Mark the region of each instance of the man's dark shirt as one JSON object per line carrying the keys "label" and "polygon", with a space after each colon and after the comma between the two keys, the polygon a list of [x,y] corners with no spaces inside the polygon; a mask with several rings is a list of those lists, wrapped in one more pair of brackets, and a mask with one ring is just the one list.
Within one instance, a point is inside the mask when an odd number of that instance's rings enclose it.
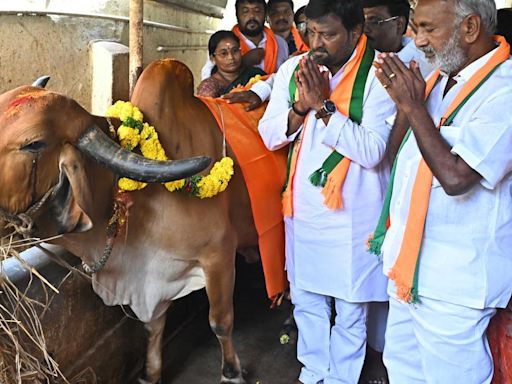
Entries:
{"label": "man's dark shirt", "polygon": [[289,54],[290,56],[297,51],[297,49],[294,38],[292,33],[291,32],[286,40],[289,50]]}

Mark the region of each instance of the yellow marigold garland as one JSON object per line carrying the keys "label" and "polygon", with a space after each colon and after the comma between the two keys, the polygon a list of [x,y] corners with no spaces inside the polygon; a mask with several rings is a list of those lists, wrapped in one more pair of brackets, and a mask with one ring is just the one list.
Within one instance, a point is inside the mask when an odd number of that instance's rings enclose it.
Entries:
{"label": "yellow marigold garland", "polygon": [[246,86],[250,86],[249,87],[261,80],[262,76],[259,74],[258,74],[253,77],[249,79],[248,84],[247,82]]}
{"label": "yellow marigold garland", "polygon": [[245,90],[249,90],[252,86],[253,85],[259,81],[262,80],[262,76],[259,74],[257,74],[249,79],[249,80],[245,85],[239,84],[230,91],[231,92],[240,92]]}
{"label": "yellow marigold garland", "polygon": [[[107,110],[106,116],[120,119],[122,124],[117,131],[117,136],[122,147],[127,149],[132,150],[139,146],[142,154],[147,158],[158,160],[168,160],[164,150],[158,138],[158,134],[154,128],[148,124],[143,122],[143,115],[141,111],[130,102],[118,101]],[[208,175],[204,176],[193,176],[187,179],[183,179],[169,182],[164,184],[167,189],[171,192],[181,190],[201,198],[210,198],[225,190],[234,172],[234,164],[232,159],[228,157],[224,157],[220,161],[216,162]],[[125,178],[121,178],[118,183],[119,188],[126,191],[132,191],[144,188],[148,184]]]}

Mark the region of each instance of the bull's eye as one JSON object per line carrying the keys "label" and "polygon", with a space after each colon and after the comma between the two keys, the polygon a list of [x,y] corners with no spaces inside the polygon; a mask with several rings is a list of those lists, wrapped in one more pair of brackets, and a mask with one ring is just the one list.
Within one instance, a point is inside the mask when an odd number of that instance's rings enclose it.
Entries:
{"label": "bull's eye", "polygon": [[20,147],[20,150],[34,153],[39,152],[45,148],[47,147],[47,143],[43,141],[33,141]]}

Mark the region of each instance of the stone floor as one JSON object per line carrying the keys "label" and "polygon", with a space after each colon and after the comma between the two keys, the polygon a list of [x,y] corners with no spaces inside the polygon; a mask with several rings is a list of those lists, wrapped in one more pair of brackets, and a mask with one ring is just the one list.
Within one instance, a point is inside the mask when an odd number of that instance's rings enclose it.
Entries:
{"label": "stone floor", "polygon": [[[234,341],[244,370],[247,384],[294,384],[300,370],[300,365],[296,359],[295,343],[296,333],[292,333],[292,343],[282,345],[279,341],[284,321],[290,316],[291,304],[286,301],[276,309],[269,309],[269,302],[266,297],[261,264],[247,264],[239,259],[237,263],[237,276],[235,290],[235,318]],[[208,304],[204,291],[195,293],[193,300],[201,309],[195,317],[173,335],[168,334],[164,348],[164,367],[162,384],[218,384],[220,380],[220,347],[208,324]],[[371,382],[370,378],[385,377],[385,370],[380,359],[372,359],[364,364],[362,377],[367,378],[359,384]],[[174,329],[172,323],[169,328]],[[172,346],[179,346],[178,350]]]}
{"label": "stone floor", "polygon": [[[234,340],[245,374],[247,384],[290,384],[297,378],[300,366],[295,357],[295,344],[280,344],[279,336],[284,320],[290,315],[290,305],[287,301],[277,309],[270,309],[264,286],[260,264],[249,264],[237,262],[237,278],[235,290],[235,321]],[[205,297],[199,301],[204,308],[192,321],[172,338],[164,348],[164,360],[166,367],[163,373],[162,384],[218,384],[220,377],[220,349],[217,341],[209,327],[207,317],[207,303]],[[180,345],[180,350],[173,349],[172,345]],[[199,294],[205,296],[204,292]]]}

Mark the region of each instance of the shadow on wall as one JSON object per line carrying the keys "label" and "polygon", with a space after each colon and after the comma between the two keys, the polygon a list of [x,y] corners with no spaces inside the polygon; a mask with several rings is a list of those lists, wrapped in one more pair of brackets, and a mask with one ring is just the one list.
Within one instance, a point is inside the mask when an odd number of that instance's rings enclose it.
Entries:
{"label": "shadow on wall", "polygon": [[[9,8],[0,3],[0,45],[2,49],[0,60],[0,93],[31,82],[43,73],[52,76],[51,89],[72,97],[89,111],[91,106],[93,70],[91,60],[91,43],[102,40],[119,43],[128,47],[129,29],[126,9],[101,8],[102,14],[93,14],[94,9],[87,10],[80,8],[71,15],[69,7],[65,7],[56,1],[33,1],[30,7],[23,1],[11,2]],[[157,2],[145,2],[144,14],[146,22],[144,28],[144,65],[161,58],[172,57],[184,62],[193,72],[197,80],[207,55],[207,43],[211,31],[216,29],[221,17],[222,6],[213,4],[226,2],[223,0],[206,0],[202,10],[187,3],[197,3],[197,0],[166,0]],[[124,0],[105,0],[104,3],[129,4]],[[206,10],[211,8],[219,10],[214,14]]]}

